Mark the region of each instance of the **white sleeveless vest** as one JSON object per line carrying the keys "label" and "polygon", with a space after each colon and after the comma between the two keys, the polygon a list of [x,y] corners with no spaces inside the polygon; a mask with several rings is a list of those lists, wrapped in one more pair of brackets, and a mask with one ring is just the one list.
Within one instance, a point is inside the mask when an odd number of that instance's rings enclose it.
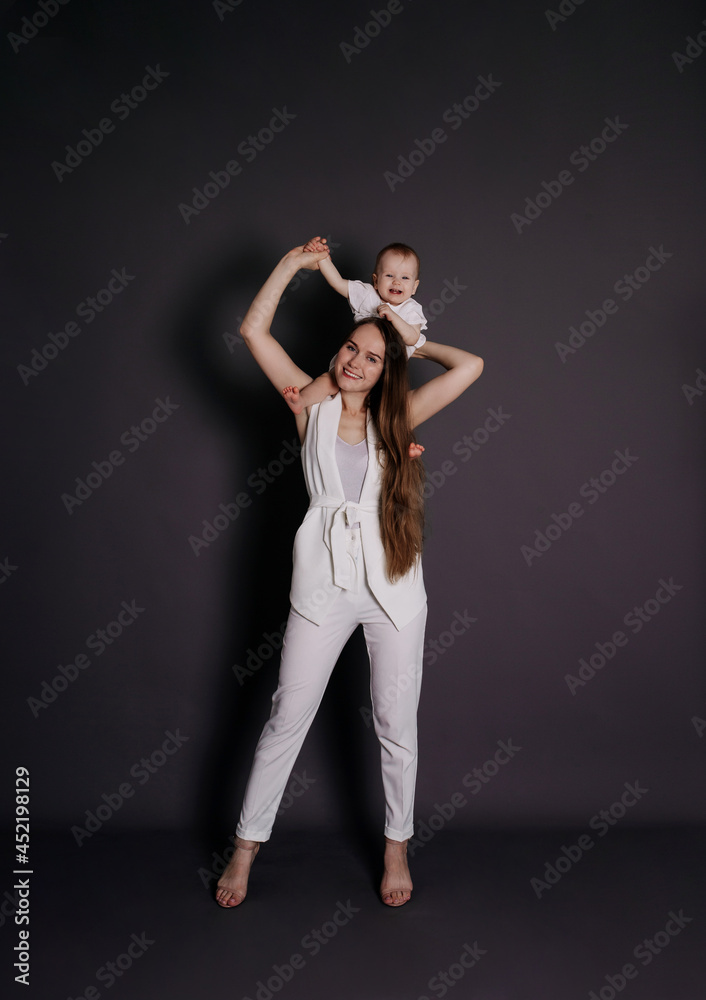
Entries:
{"label": "white sleeveless vest", "polygon": [[340,393],[312,406],[301,455],[310,505],[294,539],[292,584],[290,595],[291,606],[304,617],[316,624],[322,624],[335,596],[350,585],[345,526],[360,521],[360,537],[368,584],[373,593],[399,631],[424,608],[426,598],[420,557],[406,575],[392,584],[386,576],[386,561],[379,528],[379,502],[381,486],[381,469],[377,454],[377,437],[370,413],[367,418],[368,466],[359,502],[346,501],[335,457],[335,444],[342,408]]}

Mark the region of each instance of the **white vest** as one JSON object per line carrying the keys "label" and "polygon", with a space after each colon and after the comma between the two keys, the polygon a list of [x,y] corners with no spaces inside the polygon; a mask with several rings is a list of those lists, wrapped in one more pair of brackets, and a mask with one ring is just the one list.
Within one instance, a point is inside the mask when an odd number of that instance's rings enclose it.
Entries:
{"label": "white vest", "polygon": [[399,631],[425,607],[426,599],[420,557],[403,577],[391,584],[386,574],[386,560],[379,527],[379,502],[381,486],[381,469],[377,454],[377,435],[369,412],[367,418],[368,466],[359,502],[346,501],[335,457],[335,443],[342,410],[341,393],[312,406],[301,455],[310,505],[294,540],[292,583],[290,597],[292,608],[317,625],[323,622],[334,598],[350,585],[345,526],[360,521],[361,544],[368,584],[382,607]]}

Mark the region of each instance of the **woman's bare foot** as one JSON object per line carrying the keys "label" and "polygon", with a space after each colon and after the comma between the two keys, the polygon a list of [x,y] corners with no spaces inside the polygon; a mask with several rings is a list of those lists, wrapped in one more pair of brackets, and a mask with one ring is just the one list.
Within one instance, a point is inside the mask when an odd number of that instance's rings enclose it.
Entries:
{"label": "woman's bare foot", "polygon": [[389,840],[386,836],[385,841],[384,872],[380,888],[380,893],[383,903],[390,906],[401,906],[410,900],[413,887],[407,861],[407,841],[400,842]]}
{"label": "woman's bare foot", "polygon": [[255,856],[259,848],[259,842],[243,840],[236,836],[235,841],[236,849],[217,885],[216,899],[220,906],[228,908],[240,905],[246,897],[249,873]]}
{"label": "woman's bare foot", "polygon": [[411,442],[409,446],[409,455],[410,459],[415,459],[420,457],[425,450],[424,446],[415,442]]}
{"label": "woman's bare foot", "polygon": [[283,390],[283,394],[285,401],[292,411],[293,413],[298,414],[302,413],[303,405],[300,401],[300,391],[298,387],[294,386],[288,386]]}

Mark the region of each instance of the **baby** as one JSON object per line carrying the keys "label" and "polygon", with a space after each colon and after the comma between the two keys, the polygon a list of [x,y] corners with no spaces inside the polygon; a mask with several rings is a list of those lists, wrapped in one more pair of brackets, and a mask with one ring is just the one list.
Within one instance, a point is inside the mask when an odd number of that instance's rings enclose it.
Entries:
{"label": "baby", "polygon": [[[421,306],[412,298],[419,284],[419,259],[414,250],[404,244],[393,243],[382,249],[377,256],[372,285],[360,281],[344,279],[329,257],[319,261],[319,268],[332,288],[348,299],[356,321],[377,315],[390,321],[406,345],[409,358],[427,339],[421,332],[427,325]],[[317,378],[301,390],[295,386],[288,386],[283,391],[284,399],[295,414],[301,413],[303,409],[338,393],[339,388],[330,370]],[[305,251],[313,252],[328,251],[326,238],[314,237],[303,246]]]}

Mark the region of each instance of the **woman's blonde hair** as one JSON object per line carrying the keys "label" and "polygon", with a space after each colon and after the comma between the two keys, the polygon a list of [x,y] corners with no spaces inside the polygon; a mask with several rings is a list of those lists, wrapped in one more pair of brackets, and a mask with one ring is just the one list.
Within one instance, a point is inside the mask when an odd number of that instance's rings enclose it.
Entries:
{"label": "woman's blonde hair", "polygon": [[423,491],[425,476],[422,461],[409,458],[409,444],[416,440],[411,426],[408,399],[409,387],[407,352],[401,337],[389,321],[377,316],[357,322],[356,328],[367,324],[376,326],[384,338],[385,344],[383,373],[369,395],[368,406],[378,434],[378,450],[382,468],[382,482],[379,517],[388,578],[394,582],[410,570],[422,552],[424,527],[424,508]]}

